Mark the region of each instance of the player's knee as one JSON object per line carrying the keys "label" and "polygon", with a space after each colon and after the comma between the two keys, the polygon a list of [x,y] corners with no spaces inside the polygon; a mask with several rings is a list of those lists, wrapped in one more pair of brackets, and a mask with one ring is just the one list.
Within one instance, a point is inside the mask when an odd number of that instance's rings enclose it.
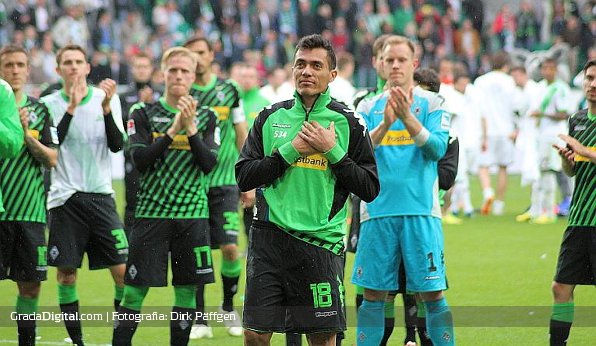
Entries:
{"label": "player's knee", "polygon": [[309,345],[314,346],[314,345],[327,346],[336,345],[336,333],[312,333],[314,334],[309,334],[308,333],[307,338],[309,342]]}
{"label": "player's knee", "polygon": [[244,335],[245,345],[250,346],[254,346],[269,345],[270,340],[272,335],[271,333],[260,333],[253,331],[244,329]]}
{"label": "player's knee", "polygon": [[238,256],[237,244],[227,244],[221,246],[222,254],[225,260],[232,261],[236,260]]}
{"label": "player's knee", "polygon": [[568,302],[572,300],[573,296],[573,287],[575,286],[559,283],[553,280],[552,287],[551,285],[554,298],[556,302]]}
{"label": "player's knee", "polygon": [[120,265],[111,266],[110,269],[111,274],[113,278],[115,284],[119,287],[124,287],[124,280],[125,270],[126,268],[125,264],[118,264]]}
{"label": "player's knee", "polygon": [[423,301],[427,302],[431,301],[435,301],[439,300],[443,298],[443,291],[435,291],[433,292],[426,292],[420,293],[420,295]]}
{"label": "player's knee", "polygon": [[57,280],[59,284],[66,285],[72,285],[76,283],[76,269],[72,268],[58,268],[57,273]]}
{"label": "player's knee", "polygon": [[372,301],[385,301],[387,295],[387,291],[381,291],[364,288],[364,293],[363,295],[365,300]]}
{"label": "player's knee", "polygon": [[17,284],[19,292],[19,296],[26,298],[36,298],[39,296],[41,284],[40,282],[18,282]]}

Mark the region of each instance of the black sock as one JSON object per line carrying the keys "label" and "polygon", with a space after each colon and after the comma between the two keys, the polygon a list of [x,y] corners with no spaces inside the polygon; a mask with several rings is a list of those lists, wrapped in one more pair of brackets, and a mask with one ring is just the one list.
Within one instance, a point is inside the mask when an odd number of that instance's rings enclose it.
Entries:
{"label": "black sock", "polygon": [[120,306],[121,300],[114,299],[114,301],[113,302],[115,311],[118,311],[118,307]]}
{"label": "black sock", "polygon": [[205,311],[204,294],[204,290],[205,286],[203,284],[199,284],[197,285],[196,296],[196,312],[199,312],[199,314],[196,314],[197,316],[196,324],[208,325],[208,324],[207,320],[203,316]]}
{"label": "black sock", "polygon": [[137,328],[140,317],[140,311],[133,310],[120,306],[119,305],[118,312],[118,320],[114,321],[114,325],[112,342],[112,346],[130,346],[134,334]]}
{"label": "black sock", "polygon": [[416,342],[416,335],[417,313],[417,305],[416,300],[414,295],[403,294],[404,312],[404,317],[406,330],[406,334],[404,344],[408,342]]}
{"label": "black sock", "polygon": [[427,331],[426,326],[426,318],[422,318],[420,317],[418,318],[417,319],[417,328],[420,340],[421,346],[433,346],[433,344]]}
{"label": "black sock", "polygon": [[24,320],[18,319],[17,322],[18,340],[19,346],[35,346],[35,339],[36,335],[35,331],[36,325],[35,320]]}
{"label": "black sock", "polygon": [[223,289],[224,299],[223,297],[222,309],[229,312],[233,310],[233,297],[237,292],[238,288],[239,276],[233,277],[229,277],[222,275]]}
{"label": "black sock", "polygon": [[357,294],[356,297],[356,309],[357,311],[362,304],[363,300],[364,299],[362,294]]}
{"label": "black sock", "polygon": [[[84,344],[82,338],[82,329],[80,320],[73,317],[74,318],[65,319],[64,321],[67,332],[72,341],[72,343],[78,346],[83,346]],[[79,301],[74,301],[76,302],[65,304],[60,304],[60,308],[61,312],[65,315],[71,315],[76,317],[79,312]]]}
{"label": "black sock", "polygon": [[395,324],[395,318],[385,318],[384,321],[384,333],[380,345],[383,346],[387,345],[387,343],[389,339],[392,334]]}
{"label": "black sock", "polygon": [[564,346],[567,344],[567,340],[569,336],[572,323],[554,320],[550,319],[550,327],[549,331],[550,337],[550,346]]}
{"label": "black sock", "polygon": [[338,332],[336,335],[336,346],[341,346],[342,340],[345,339],[345,334],[342,330],[342,332]]}
{"label": "black sock", "polygon": [[302,346],[302,335],[300,334],[290,333],[286,333],[286,346]]}
{"label": "black sock", "polygon": [[173,316],[178,317],[170,319],[170,346],[184,346],[188,345],[190,332],[191,330],[193,316],[195,309],[186,308],[178,307],[174,306],[172,310]]}

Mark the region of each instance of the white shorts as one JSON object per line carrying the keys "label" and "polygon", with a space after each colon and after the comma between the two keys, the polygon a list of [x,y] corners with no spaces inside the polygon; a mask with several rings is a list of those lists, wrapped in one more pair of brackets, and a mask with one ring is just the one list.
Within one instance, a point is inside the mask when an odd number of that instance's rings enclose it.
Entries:
{"label": "white shorts", "polygon": [[488,137],[488,146],[486,151],[480,153],[478,159],[478,164],[480,167],[501,166],[509,166],[513,162],[514,156],[514,142],[507,136],[497,136],[493,137]]}

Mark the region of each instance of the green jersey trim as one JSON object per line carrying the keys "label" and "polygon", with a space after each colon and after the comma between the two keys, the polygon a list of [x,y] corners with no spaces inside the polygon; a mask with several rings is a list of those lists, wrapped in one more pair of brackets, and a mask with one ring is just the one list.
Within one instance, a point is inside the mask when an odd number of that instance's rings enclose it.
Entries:
{"label": "green jersey trim", "polygon": [[172,113],[178,113],[179,111],[179,110],[168,104],[164,97],[160,97],[159,100],[160,104],[168,111]]}
{"label": "green jersey trim", "polygon": [[196,90],[201,91],[203,92],[208,91],[214,87],[217,81],[217,76],[214,74],[211,75],[211,80],[205,85],[203,86],[196,83],[193,83],[192,88]]}
{"label": "green jersey trim", "polygon": [[28,98],[26,94],[23,94],[20,104],[17,106],[20,108],[24,107],[27,104]]}
{"label": "green jersey trim", "polygon": [[[83,98],[79,104],[79,106],[80,106],[84,105],[90,101],[93,95],[93,88],[90,86],[88,86],[88,88],[87,95]],[[69,102],[70,100],[69,96],[66,93],[63,87],[60,91],[60,93],[65,102]]]}

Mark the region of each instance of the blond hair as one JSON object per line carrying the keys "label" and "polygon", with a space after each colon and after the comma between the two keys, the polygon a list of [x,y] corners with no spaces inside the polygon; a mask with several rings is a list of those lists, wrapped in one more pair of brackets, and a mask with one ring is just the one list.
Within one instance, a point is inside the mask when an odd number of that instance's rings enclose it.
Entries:
{"label": "blond hair", "polygon": [[165,51],[161,60],[161,67],[162,71],[165,71],[168,61],[172,58],[176,56],[183,56],[187,57],[191,60],[192,64],[192,70],[195,70],[197,65],[198,61],[197,55],[188,49],[183,47],[173,47]]}
{"label": "blond hair", "polygon": [[391,35],[384,40],[382,51],[384,51],[388,47],[394,45],[406,44],[410,49],[413,55],[415,54],[415,46],[413,42],[409,39],[403,36],[397,35]]}

